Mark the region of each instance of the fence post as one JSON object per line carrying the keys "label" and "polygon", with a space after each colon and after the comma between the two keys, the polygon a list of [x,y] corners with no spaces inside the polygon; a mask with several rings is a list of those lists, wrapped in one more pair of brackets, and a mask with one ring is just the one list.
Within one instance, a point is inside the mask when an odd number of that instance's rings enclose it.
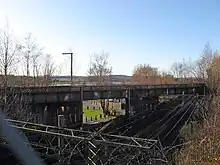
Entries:
{"label": "fence post", "polygon": [[206,86],[203,87],[203,93],[205,97],[206,94]]}
{"label": "fence post", "polygon": [[182,105],[184,105],[184,100],[185,98],[184,93],[184,89],[182,92]]}
{"label": "fence post", "polygon": [[[58,115],[58,126],[59,128],[62,127],[60,128],[64,127],[65,122],[64,115]],[[64,139],[63,139],[60,137],[58,137],[58,142],[59,152],[59,156],[61,156],[60,147],[61,149],[64,145]]]}

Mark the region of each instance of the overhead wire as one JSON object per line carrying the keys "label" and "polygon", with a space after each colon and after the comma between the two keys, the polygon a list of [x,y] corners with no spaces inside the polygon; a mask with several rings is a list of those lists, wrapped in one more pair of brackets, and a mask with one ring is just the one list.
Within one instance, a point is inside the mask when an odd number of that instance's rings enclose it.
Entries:
{"label": "overhead wire", "polygon": [[[171,121],[174,119],[183,112],[188,105],[190,100],[188,100],[183,106],[179,107],[178,108],[173,110],[172,112],[172,116],[171,117],[170,115],[168,119],[164,118],[162,118],[164,119],[160,121],[159,126],[156,130],[154,128],[154,132],[149,135],[148,137],[152,137],[156,138],[155,135],[156,134],[158,134],[164,130],[170,122]],[[160,124],[163,123],[162,125]]]}
{"label": "overhead wire", "polygon": [[[180,134],[178,134],[174,140],[171,145],[165,148],[164,149],[164,150],[168,149],[166,152],[166,154],[171,150],[177,147],[179,147],[185,145],[185,143],[181,145],[182,144],[176,145],[174,147],[174,145],[176,141],[180,136]],[[195,106],[190,114],[188,118],[185,122],[184,125],[188,124],[190,119],[192,119],[192,116],[195,115],[196,112],[195,111],[199,109],[200,110],[198,106],[196,104]],[[206,97],[204,97],[200,100],[205,101],[206,99]],[[200,99],[198,97],[197,102],[198,103]]]}
{"label": "overhead wire", "polygon": [[[177,106],[173,108],[170,112],[166,113],[163,117],[157,120],[156,120],[152,123],[146,127],[140,132],[135,136],[141,137],[139,136],[144,136],[143,134],[148,131],[149,132],[150,130],[154,130],[155,132],[155,128],[159,128],[157,127],[161,125],[161,122],[162,124],[165,120],[166,121],[172,118],[174,114],[178,111],[179,108],[181,108],[181,105],[177,105]],[[190,100],[190,99],[189,97],[186,101]],[[149,134],[148,137],[150,137]]]}

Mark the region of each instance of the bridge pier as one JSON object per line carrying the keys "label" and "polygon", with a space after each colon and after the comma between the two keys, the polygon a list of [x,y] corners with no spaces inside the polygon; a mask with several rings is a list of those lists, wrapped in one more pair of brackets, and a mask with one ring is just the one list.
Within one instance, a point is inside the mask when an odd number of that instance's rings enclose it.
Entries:
{"label": "bridge pier", "polygon": [[43,120],[43,122],[42,123],[46,125],[48,124],[49,115],[48,111],[47,106],[38,106],[37,108],[42,112],[41,117]]}
{"label": "bridge pier", "polygon": [[65,124],[67,127],[71,127],[75,124],[78,124],[83,122],[83,103],[79,101],[77,102],[76,102],[65,104],[62,106],[63,108],[65,119]]}
{"label": "bridge pier", "polygon": [[130,112],[131,108],[131,104],[130,100],[131,102],[130,97],[130,89],[128,89],[127,91],[126,89],[126,93],[125,104],[125,116],[129,117]]}
{"label": "bridge pier", "polygon": [[26,119],[24,120],[28,120],[27,119],[32,122],[43,124],[50,124],[49,121],[50,120],[49,117],[50,115],[48,110],[48,106],[47,106],[43,104],[39,104],[35,105],[32,105],[32,106],[28,113],[27,114]]}
{"label": "bridge pier", "polygon": [[74,124],[82,123],[83,121],[83,103],[79,101],[71,103],[62,103],[64,104],[58,103],[39,104],[32,105],[32,110],[31,112],[34,117],[33,121],[31,122],[35,122],[40,123],[46,125],[52,125],[57,126],[58,118],[57,120],[58,115],[64,115],[65,119],[65,126],[70,126],[70,127]]}
{"label": "bridge pier", "polygon": [[130,111],[131,107],[130,109],[130,99],[126,98],[125,101],[125,116],[129,117]]}
{"label": "bridge pier", "polygon": [[49,120],[50,124],[48,125],[52,125],[57,126],[58,120],[58,115],[63,115],[64,113],[64,109],[62,109],[61,105],[56,103],[57,104],[49,104],[48,109]]}
{"label": "bridge pier", "polygon": [[135,113],[137,113],[148,110],[156,110],[156,106],[159,102],[159,101],[158,97],[137,97],[137,96],[131,100],[131,106],[135,107],[134,108]]}

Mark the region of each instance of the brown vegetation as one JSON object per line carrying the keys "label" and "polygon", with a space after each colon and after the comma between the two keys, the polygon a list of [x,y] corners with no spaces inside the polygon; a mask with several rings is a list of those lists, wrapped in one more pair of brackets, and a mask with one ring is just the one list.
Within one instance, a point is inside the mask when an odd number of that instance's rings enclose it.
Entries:
{"label": "brown vegetation", "polygon": [[145,65],[140,65],[136,66],[133,72],[132,79],[132,83],[135,84],[149,85],[160,84],[175,84],[177,83],[177,79],[174,78],[173,75],[168,74],[165,72],[160,73],[157,68],[154,68],[148,65],[144,64]]}
{"label": "brown vegetation", "polygon": [[209,164],[211,165],[216,164],[220,164],[220,117],[219,119],[220,113],[220,107],[219,94],[220,88],[219,84],[220,66],[220,57],[216,51],[214,55],[206,45],[205,50],[201,57],[198,61],[196,66],[201,70],[197,70],[197,76],[205,78],[207,85],[211,88],[213,97],[211,105],[211,109],[209,109],[210,113],[207,118],[203,122],[203,123],[199,125],[194,123],[195,128],[191,136],[187,136],[186,140],[188,144],[184,146],[181,150],[176,156],[175,160],[178,165],[198,165]]}
{"label": "brown vegetation", "polygon": [[189,165],[220,164],[220,100],[219,96],[220,88],[219,84],[220,80],[220,56],[217,51],[213,52],[209,44],[206,44],[204,49],[199,59],[195,61],[185,60],[180,61],[173,64],[171,68],[171,75],[164,73],[160,73],[157,68],[154,68],[148,65],[138,65],[134,70],[132,78],[132,84],[144,84],[148,85],[161,84],[189,83],[199,83],[203,82],[206,83],[210,90],[213,97],[211,104],[211,107],[205,107],[209,109],[209,113],[202,123],[193,122],[181,129],[187,132],[182,131],[185,141],[184,145],[180,151],[174,154],[174,158],[175,164],[182,165]]}

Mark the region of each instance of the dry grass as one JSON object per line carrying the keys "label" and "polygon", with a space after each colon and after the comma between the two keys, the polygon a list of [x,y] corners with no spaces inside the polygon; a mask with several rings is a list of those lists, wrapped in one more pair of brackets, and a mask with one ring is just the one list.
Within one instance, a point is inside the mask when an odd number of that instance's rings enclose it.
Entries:
{"label": "dry grass", "polygon": [[220,104],[219,106],[220,101],[217,97],[213,99],[212,108],[214,110],[212,114],[209,118],[204,121],[202,126],[188,138],[189,143],[181,150],[175,158],[176,163],[179,165],[216,165],[220,164]]}

